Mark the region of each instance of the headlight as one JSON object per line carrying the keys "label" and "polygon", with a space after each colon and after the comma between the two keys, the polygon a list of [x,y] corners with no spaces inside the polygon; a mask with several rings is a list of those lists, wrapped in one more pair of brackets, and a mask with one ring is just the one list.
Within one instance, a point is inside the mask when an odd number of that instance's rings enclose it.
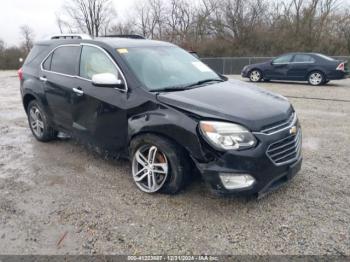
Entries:
{"label": "headlight", "polygon": [[199,125],[201,132],[205,138],[211,145],[217,149],[222,150],[238,150],[250,148],[256,146],[256,140],[252,133],[245,128],[237,124],[229,123],[225,122],[205,121],[201,121]]}

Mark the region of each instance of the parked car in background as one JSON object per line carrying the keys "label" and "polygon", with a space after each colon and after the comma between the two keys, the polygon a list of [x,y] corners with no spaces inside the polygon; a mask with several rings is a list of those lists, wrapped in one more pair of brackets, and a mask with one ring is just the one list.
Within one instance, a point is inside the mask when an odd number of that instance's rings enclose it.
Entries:
{"label": "parked car in background", "polygon": [[337,60],[325,55],[317,53],[290,53],[278,57],[266,62],[262,63],[248,65],[244,67],[241,73],[242,77],[248,78],[253,82],[276,80],[306,81],[315,86],[325,84],[332,80],[336,80],[345,78],[349,72],[347,65],[347,61],[343,61]]}

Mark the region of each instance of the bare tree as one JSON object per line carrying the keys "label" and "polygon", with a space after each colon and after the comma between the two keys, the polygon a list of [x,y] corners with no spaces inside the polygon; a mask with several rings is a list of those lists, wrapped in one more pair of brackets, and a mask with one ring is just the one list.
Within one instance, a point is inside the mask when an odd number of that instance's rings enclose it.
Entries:
{"label": "bare tree", "polygon": [[340,17],[338,21],[336,22],[337,26],[340,30],[340,32],[343,36],[345,41],[345,47],[348,53],[350,54],[350,26],[349,28],[350,20],[350,8],[345,12],[344,16]]}
{"label": "bare tree", "polygon": [[350,5],[341,0],[195,0],[139,0],[135,2],[131,12],[125,16],[123,21],[114,20],[115,13],[110,0],[71,0],[64,5],[64,9],[61,15],[57,17],[57,24],[61,32],[84,32],[94,36],[102,34],[140,34],[148,38],[166,40],[176,43],[187,49],[194,49],[202,55],[214,56],[247,55],[277,55],[284,52],[297,51],[311,51],[322,52],[332,55],[343,55],[350,54],[350,34],[349,29],[350,13],[345,11]]}
{"label": "bare tree", "polygon": [[120,22],[115,24],[110,28],[109,33],[112,34],[127,35],[136,34],[135,22],[132,20],[131,20],[124,22]]}
{"label": "bare tree", "polygon": [[5,49],[5,44],[3,40],[1,38],[0,41],[0,54],[2,54]]}
{"label": "bare tree", "polygon": [[187,2],[183,0],[170,0],[169,10],[167,10],[166,21],[168,28],[167,33],[168,37],[171,41],[182,42],[186,41],[186,39],[191,37],[191,27],[194,19],[193,12],[194,8]]}
{"label": "bare tree", "polygon": [[146,37],[161,39],[162,37],[162,33],[165,21],[165,14],[164,10],[165,10],[164,2],[161,0],[148,0],[144,1],[138,1],[135,8],[136,12],[136,24],[142,35]]}
{"label": "bare tree", "polygon": [[62,33],[67,26],[70,31],[78,31],[86,33],[92,36],[98,36],[102,33],[107,32],[112,20],[116,18],[116,13],[111,1],[109,0],[71,0],[63,6],[63,17],[59,16],[57,19],[57,23]]}
{"label": "bare tree", "polygon": [[57,14],[56,15],[56,22],[59,28],[61,34],[65,33],[65,31],[69,33],[74,33],[74,31],[72,27],[68,22],[64,20]]}
{"label": "bare tree", "polygon": [[21,37],[23,38],[22,43],[22,48],[26,51],[24,52],[29,53],[33,46],[34,38],[34,31],[27,25],[22,25],[20,28]]}

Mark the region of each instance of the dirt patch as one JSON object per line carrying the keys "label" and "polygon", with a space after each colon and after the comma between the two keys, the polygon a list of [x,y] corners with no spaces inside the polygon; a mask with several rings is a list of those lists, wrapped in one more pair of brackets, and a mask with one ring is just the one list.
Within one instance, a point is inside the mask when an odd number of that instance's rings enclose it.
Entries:
{"label": "dirt patch", "polygon": [[[191,184],[186,190],[175,196],[144,194],[138,190],[131,180],[129,162],[106,159],[69,139],[62,139],[49,143],[39,143],[31,135],[20,99],[18,81],[15,72],[1,72],[0,77],[0,249],[2,253],[13,254],[191,254],[339,254],[350,255],[350,192],[350,148],[350,103],[297,99],[291,98],[303,126],[304,143],[303,147],[304,163],[300,174],[288,185],[260,200],[241,198],[223,198],[212,195],[201,180]],[[284,83],[260,83],[263,87],[289,96],[313,96],[328,98],[350,99],[350,80],[344,80],[325,87],[315,88],[300,84]]]}

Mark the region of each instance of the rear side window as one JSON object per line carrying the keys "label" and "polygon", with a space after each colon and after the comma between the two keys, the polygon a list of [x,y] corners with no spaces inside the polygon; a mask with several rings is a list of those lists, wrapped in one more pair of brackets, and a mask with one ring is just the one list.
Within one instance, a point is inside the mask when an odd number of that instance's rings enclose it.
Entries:
{"label": "rear side window", "polygon": [[64,74],[71,75],[76,75],[77,73],[77,68],[79,57],[80,50],[80,46],[65,46],[57,48],[54,52],[53,52],[51,60],[51,71]]}
{"label": "rear side window", "polygon": [[315,59],[309,55],[308,55],[298,54],[300,55],[295,55],[294,60],[293,62],[304,63],[311,63],[315,62]]}
{"label": "rear side window", "polygon": [[89,46],[83,46],[82,52],[81,53],[80,72],[80,76],[87,79],[91,80],[93,75],[103,73],[111,73],[118,77],[118,71],[116,67],[109,57],[103,52],[97,48]]}
{"label": "rear side window", "polygon": [[50,54],[50,56],[44,61],[43,65],[43,69],[47,70],[51,70],[51,66],[52,54]]}
{"label": "rear side window", "polygon": [[328,56],[321,54],[317,54],[317,56],[318,56],[329,61],[336,61],[336,59],[334,59]]}
{"label": "rear side window", "polygon": [[25,61],[24,65],[36,65],[40,64],[42,60],[47,53],[46,52],[48,48],[48,46],[44,45],[35,45],[31,50],[28,55]]}

